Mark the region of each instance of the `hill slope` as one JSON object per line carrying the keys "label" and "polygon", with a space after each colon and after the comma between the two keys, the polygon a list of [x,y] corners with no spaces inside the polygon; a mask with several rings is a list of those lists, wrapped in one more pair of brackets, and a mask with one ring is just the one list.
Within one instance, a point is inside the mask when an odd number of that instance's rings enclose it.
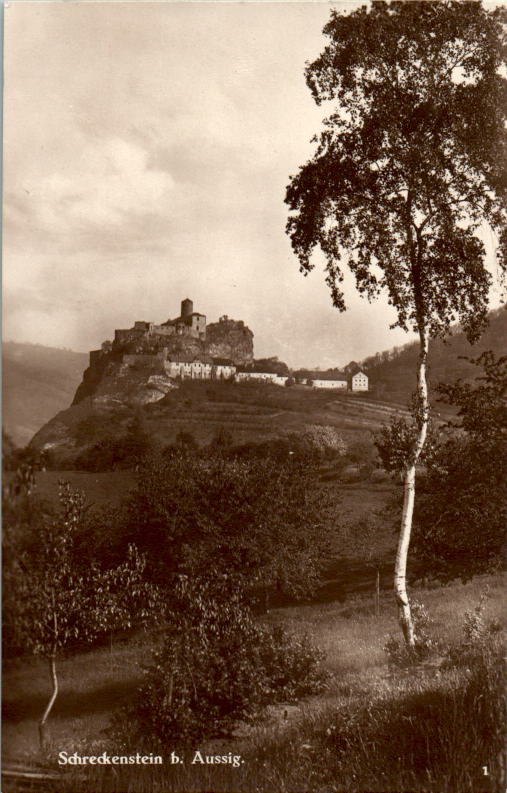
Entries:
{"label": "hill slope", "polygon": [[65,408],[70,404],[81,379],[83,370],[87,365],[88,356],[84,353],[80,353],[64,349],[57,349],[40,345],[6,342],[3,347],[3,417],[4,427],[18,445],[25,445],[39,429],[59,411]]}
{"label": "hill slope", "polygon": [[88,398],[59,413],[37,432],[31,442],[34,447],[54,450],[62,458],[69,458],[83,448],[109,438],[117,438],[125,434],[129,422],[135,414],[142,414],[148,434],[162,446],[172,443],[180,431],[190,432],[199,444],[208,444],[221,429],[228,429],[235,443],[257,442],[304,430],[307,425],[318,425],[335,428],[345,441],[379,427],[397,408],[367,399],[360,395],[334,394],[327,391],[319,391],[300,386],[285,388],[267,384],[254,384],[216,383],[186,380],[160,400],[152,404],[132,406],[125,403]]}
{"label": "hill slope", "polygon": [[[379,353],[361,362],[370,375],[371,393],[362,397],[330,394],[324,394],[278,389],[233,387],[226,391],[213,387],[211,383],[191,394],[187,392],[190,384],[155,408],[154,432],[170,441],[180,429],[191,431],[202,441],[208,441],[220,426],[224,425],[231,429],[238,440],[252,440],[256,437],[272,437],[284,429],[307,423],[329,424],[344,430],[354,431],[376,428],[386,416],[386,402],[405,407],[414,388],[418,351],[417,343]],[[68,410],[88,362],[86,354],[36,345],[7,342],[4,346],[4,425],[17,444],[25,444],[49,421],[36,441],[37,446],[69,436],[69,427],[95,414],[97,405],[83,404],[79,410]],[[477,374],[476,368],[459,356],[476,357],[485,350],[492,349],[498,356],[507,352],[507,311],[504,307],[490,313],[490,324],[477,344],[472,347],[466,340],[463,333],[457,332],[446,341],[433,341],[430,346],[429,380],[433,386],[440,382],[474,378]],[[127,411],[120,424],[127,420]],[[126,381],[118,384],[125,388]]]}
{"label": "hill slope", "polygon": [[[483,351],[492,350],[499,356],[507,354],[507,305],[491,312],[489,324],[476,345],[470,345],[462,331],[454,330],[453,335],[444,340],[434,340],[430,342],[428,375],[430,386],[434,388],[439,382],[452,382],[458,379],[474,379],[479,373],[477,368],[461,357],[477,358]],[[406,405],[416,386],[416,369],[419,350],[416,342],[402,347],[379,353],[362,361],[361,365],[369,375],[374,394],[384,400]]]}

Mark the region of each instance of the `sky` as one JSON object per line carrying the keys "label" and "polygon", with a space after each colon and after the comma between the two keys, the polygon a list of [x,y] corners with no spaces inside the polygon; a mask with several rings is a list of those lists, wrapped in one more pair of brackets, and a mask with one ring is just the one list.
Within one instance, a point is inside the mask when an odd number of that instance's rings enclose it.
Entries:
{"label": "sky", "polygon": [[[179,314],[180,300],[188,296],[211,323],[224,314],[243,320],[254,332],[255,357],[275,355],[293,366],[340,366],[415,338],[389,326],[396,317],[384,299],[371,304],[358,296],[349,277],[344,283],[348,312],[334,310],[320,264],[307,278],[302,276],[285,230],[288,209],[283,200],[289,179],[313,154],[312,138],[328,111],[316,106],[304,81],[304,63],[317,57],[326,42],[321,31],[330,14],[330,3],[166,2],[17,2],[5,4],[4,73],[4,339],[87,351],[137,320],[162,322]],[[350,10],[358,4],[349,0],[332,6]]]}

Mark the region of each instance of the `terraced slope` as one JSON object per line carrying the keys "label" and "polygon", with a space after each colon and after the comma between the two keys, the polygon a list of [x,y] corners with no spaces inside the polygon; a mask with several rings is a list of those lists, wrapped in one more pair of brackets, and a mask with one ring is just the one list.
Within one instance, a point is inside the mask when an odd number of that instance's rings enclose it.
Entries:
{"label": "terraced slope", "polygon": [[98,404],[89,398],[58,414],[36,434],[32,442],[38,448],[57,449],[61,453],[71,454],[106,437],[117,437],[125,433],[128,424],[135,412],[142,413],[149,434],[162,446],[172,443],[180,432],[191,433],[199,444],[207,444],[224,428],[231,433],[235,443],[257,442],[304,430],[307,425],[333,426],[345,440],[377,429],[392,415],[400,415],[406,412],[401,408],[360,395],[332,394],[299,386],[288,388],[259,384],[209,383],[188,381],[169,393],[159,402],[135,408],[126,405]]}

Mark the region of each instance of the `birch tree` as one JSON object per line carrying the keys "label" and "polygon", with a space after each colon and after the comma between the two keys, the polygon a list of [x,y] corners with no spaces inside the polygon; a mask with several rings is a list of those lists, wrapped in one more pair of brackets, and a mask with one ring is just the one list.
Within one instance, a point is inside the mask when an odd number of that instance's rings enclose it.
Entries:
{"label": "birch tree", "polygon": [[448,333],[451,324],[459,320],[470,341],[476,340],[485,324],[491,276],[487,268],[482,229],[488,225],[497,236],[497,271],[505,272],[506,163],[507,141],[505,126],[506,82],[501,73],[505,51],[505,9],[485,10],[480,2],[374,2],[346,15],[333,10],[323,32],[329,41],[320,56],[306,68],[306,81],[317,104],[332,108],[316,138],[316,153],[291,179],[285,198],[290,210],[287,230],[304,275],[316,266],[311,256],[317,246],[324,254],[326,278],[334,306],[342,312],[346,306],[341,286],[345,265],[352,271],[359,292],[370,300],[384,290],[397,315],[393,326],[417,332],[420,346],[415,397],[416,428],[404,470],[404,498],[395,569],[395,590],[401,626],[407,644],[413,647],[415,638],[405,580],[414,505],[416,470],[427,436],[429,413],[427,367],[430,339]]}

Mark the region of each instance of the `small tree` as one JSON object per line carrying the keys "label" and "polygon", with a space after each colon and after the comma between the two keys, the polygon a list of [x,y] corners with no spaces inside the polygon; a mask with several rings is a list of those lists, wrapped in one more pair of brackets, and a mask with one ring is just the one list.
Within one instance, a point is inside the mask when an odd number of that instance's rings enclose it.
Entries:
{"label": "small tree", "polygon": [[145,670],[146,676],[130,707],[116,716],[113,723],[113,735],[124,742],[127,747],[182,746],[221,736],[229,736],[238,723],[251,722],[265,705],[296,700],[306,695],[319,693],[326,687],[328,675],[322,667],[323,653],[316,648],[307,637],[296,637],[286,633],[280,626],[272,627],[258,625],[245,603],[243,594],[234,579],[220,574],[218,570],[210,568],[205,579],[182,576],[175,581],[173,603],[169,611],[162,645],[153,653],[153,663]]}
{"label": "small tree", "polygon": [[484,324],[491,278],[485,266],[485,248],[477,232],[484,221],[500,232],[499,265],[505,271],[507,246],[506,219],[506,157],[507,149],[505,80],[500,73],[505,51],[505,9],[484,10],[480,2],[466,3],[444,0],[440,2],[374,2],[345,16],[333,10],[324,31],[330,42],[316,61],[306,67],[306,80],[318,105],[327,100],[335,104],[318,138],[316,154],[291,181],[285,198],[292,212],[287,228],[303,274],[314,268],[309,258],[317,245],[325,256],[326,279],[335,307],[344,311],[342,259],[349,265],[360,293],[372,300],[383,289],[398,314],[394,325],[418,333],[420,349],[417,377],[416,432],[409,449],[404,476],[404,500],[395,569],[395,588],[401,626],[408,646],[414,646],[414,632],[406,586],[406,571],[414,505],[416,468],[427,438],[429,406],[426,371],[430,338],[446,334],[452,322],[460,320],[470,341],[477,338]]}
{"label": "small tree", "polygon": [[334,426],[328,425],[307,424],[301,432],[295,433],[288,433],[286,437],[290,444],[292,450],[300,456],[304,456],[315,461],[326,460],[324,459],[332,460],[341,457],[346,453],[347,447],[343,439]]}
{"label": "small tree", "polygon": [[[135,546],[130,546],[124,562],[113,569],[102,569],[97,561],[86,567],[81,564],[75,543],[77,532],[83,521],[85,512],[84,496],[64,482],[60,484],[60,509],[56,514],[44,516],[36,528],[37,536],[22,544],[10,543],[4,567],[5,595],[4,612],[10,638],[15,644],[47,659],[52,687],[52,693],[39,723],[39,738],[41,747],[45,745],[46,724],[58,694],[57,657],[69,646],[82,643],[89,644],[98,637],[118,627],[131,627],[133,620],[141,620],[154,610],[157,599],[155,590],[144,582],[145,561],[137,552]],[[11,525],[9,536],[16,532]]]}

